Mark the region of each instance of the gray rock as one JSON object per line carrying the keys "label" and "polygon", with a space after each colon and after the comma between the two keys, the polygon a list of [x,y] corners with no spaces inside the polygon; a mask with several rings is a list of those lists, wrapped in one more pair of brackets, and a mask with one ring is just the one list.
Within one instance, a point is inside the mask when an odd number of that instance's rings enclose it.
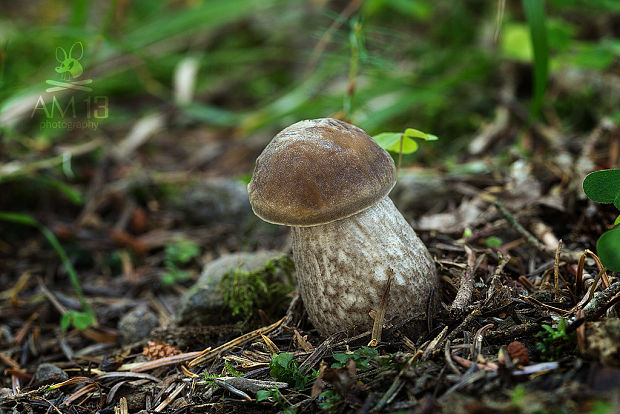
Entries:
{"label": "gray rock", "polygon": [[0,401],[1,401],[10,397],[14,394],[13,393],[12,389],[8,388],[0,388]]}
{"label": "gray rock", "polygon": [[36,387],[49,384],[62,382],[68,380],[69,376],[60,368],[50,363],[41,363],[38,367],[35,373],[34,382],[34,386]]}
{"label": "gray rock", "polygon": [[198,183],[185,190],[175,203],[177,208],[184,213],[186,220],[194,224],[207,225],[219,223],[230,224],[242,224],[245,219],[254,217],[250,206],[247,188],[242,182],[227,178],[220,178]]}
{"label": "gray rock", "polygon": [[426,170],[421,172],[407,171],[402,173],[398,178],[396,185],[389,195],[398,209],[402,212],[408,212],[413,213],[416,217],[437,206],[437,204],[443,204],[451,195],[453,198],[453,191],[440,175],[431,171]]}
{"label": "gray rock", "polygon": [[141,306],[132,310],[121,318],[118,324],[118,329],[124,342],[127,343],[134,342],[149,338],[151,330],[158,326],[158,318],[154,313],[143,306]]}
{"label": "gray rock", "polygon": [[277,251],[264,251],[255,253],[243,252],[225,255],[207,264],[203,270],[198,281],[182,295],[176,317],[176,321],[179,326],[206,325],[216,325],[230,323],[238,319],[233,317],[229,308],[225,305],[223,295],[217,288],[222,277],[232,270],[239,269],[247,271],[253,271],[262,268],[267,260],[280,256],[284,253]]}

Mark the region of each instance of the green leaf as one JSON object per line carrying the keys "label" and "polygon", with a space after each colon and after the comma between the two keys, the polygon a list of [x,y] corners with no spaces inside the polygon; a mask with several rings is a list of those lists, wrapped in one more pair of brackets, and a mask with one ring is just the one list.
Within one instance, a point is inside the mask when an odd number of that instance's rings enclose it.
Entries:
{"label": "green leaf", "polygon": [[545,4],[544,0],[522,0],[523,7],[529,28],[534,58],[534,89],[532,105],[532,114],[536,116],[539,112],[542,105],[547,84],[549,66],[548,62],[549,58],[548,41],[546,25],[546,19]]}
{"label": "green leaf", "polygon": [[377,135],[373,136],[373,138],[378,144],[382,148],[386,150],[393,145],[399,143],[400,139],[403,134],[399,132],[385,132]]}
{"label": "green leaf", "polygon": [[587,197],[596,202],[607,204],[613,203],[618,209],[618,198],[620,194],[620,169],[612,169],[592,172],[583,180],[583,190]]}
{"label": "green leaf", "polygon": [[420,138],[429,141],[433,141],[438,140],[438,137],[434,135],[430,134],[411,128],[407,128],[404,133],[405,138]]}
{"label": "green leaf", "polygon": [[200,247],[194,242],[190,240],[180,240],[172,244],[166,245],[166,258],[171,261],[178,264],[183,264],[188,262],[195,257],[200,253]]}
{"label": "green leaf", "polygon": [[291,353],[282,353],[274,357],[272,362],[277,365],[278,365],[283,368],[288,368],[291,363],[293,359],[293,354]]}
{"label": "green leaf", "polygon": [[492,248],[501,246],[503,243],[501,239],[497,237],[492,236],[487,238],[486,237],[485,243],[487,246]]}
{"label": "green leaf", "polygon": [[[402,150],[402,154],[410,154],[418,150],[419,144],[412,138],[419,138],[428,141],[434,141],[438,139],[435,135],[425,133],[421,131],[411,128],[407,128],[404,133],[396,132],[385,132],[374,136],[373,139],[384,149],[391,152],[398,153]],[[401,137],[402,139],[402,149],[401,146]]]}
{"label": "green leaf", "polygon": [[620,224],[620,215],[615,219],[614,224],[615,225],[616,225]]}
{"label": "green leaf", "polygon": [[525,25],[517,23],[507,23],[502,30],[501,43],[500,47],[504,56],[508,58],[524,62],[531,62],[533,53],[528,29]]}
{"label": "green leaf", "polygon": [[77,329],[82,330],[86,329],[92,325],[93,319],[92,315],[88,313],[84,312],[75,312],[73,315],[73,324]]}
{"label": "green leaf", "polygon": [[563,335],[565,334],[566,326],[566,320],[563,318],[562,317],[558,323],[557,328],[558,334],[559,332],[562,336]]}
{"label": "green leaf", "polygon": [[597,243],[597,254],[603,265],[613,271],[618,272],[620,271],[620,227],[616,227],[602,234]]}
{"label": "green leaf", "polygon": [[[413,139],[409,138],[403,137],[402,148],[402,154],[410,154],[418,150],[418,144]],[[396,153],[401,153],[401,145],[400,140],[385,150]]]}
{"label": "green leaf", "polygon": [[68,312],[68,313],[63,314],[60,321],[60,326],[62,331],[67,331],[71,324],[72,316],[72,314]]}
{"label": "green leaf", "polygon": [[259,402],[267,400],[271,397],[272,393],[271,391],[267,390],[258,390],[256,393],[256,401]]}
{"label": "green leaf", "polygon": [[383,148],[388,151],[396,153],[401,153],[401,142],[400,144],[401,137],[403,137],[402,150],[402,154],[409,154],[414,152],[418,149],[418,145],[412,138],[404,137],[403,133],[388,132],[386,133],[381,133],[373,137],[378,144]]}

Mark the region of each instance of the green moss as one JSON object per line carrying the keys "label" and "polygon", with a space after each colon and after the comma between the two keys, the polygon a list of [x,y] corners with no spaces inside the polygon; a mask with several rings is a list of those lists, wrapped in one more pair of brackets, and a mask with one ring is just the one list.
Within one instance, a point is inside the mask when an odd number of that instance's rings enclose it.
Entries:
{"label": "green moss", "polygon": [[230,308],[234,315],[239,315],[249,320],[257,309],[263,309],[269,314],[281,304],[285,296],[294,289],[294,281],[293,277],[294,265],[292,260],[287,254],[277,258],[271,259],[266,262],[263,268],[252,272],[236,269],[225,274],[219,283],[218,288],[224,296],[224,301]]}

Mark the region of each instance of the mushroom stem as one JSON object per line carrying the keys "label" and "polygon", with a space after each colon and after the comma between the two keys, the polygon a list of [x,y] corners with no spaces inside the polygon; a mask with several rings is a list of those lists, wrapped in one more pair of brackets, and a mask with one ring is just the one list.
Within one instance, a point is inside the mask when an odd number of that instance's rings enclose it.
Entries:
{"label": "mushroom stem", "polygon": [[[431,291],[435,289],[434,298],[438,298],[439,284],[434,263],[428,251],[416,234],[387,196],[373,206],[355,215],[325,224],[304,227],[296,226],[292,228],[294,258],[301,295],[310,319],[321,335],[328,335],[341,331],[352,334],[371,329],[373,322],[369,315],[371,309],[378,310],[388,277],[386,270],[389,266],[394,270],[386,313],[401,320],[416,314],[426,314]],[[425,323],[421,322],[412,325],[412,331],[419,332]]]}

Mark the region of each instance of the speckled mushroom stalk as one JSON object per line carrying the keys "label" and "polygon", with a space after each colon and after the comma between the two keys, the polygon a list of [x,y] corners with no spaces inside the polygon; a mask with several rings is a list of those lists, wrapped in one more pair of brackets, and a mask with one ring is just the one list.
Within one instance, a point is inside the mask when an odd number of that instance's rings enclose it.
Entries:
{"label": "speckled mushroom stalk", "polygon": [[323,336],[342,330],[353,333],[373,328],[369,313],[371,309],[377,310],[388,281],[388,266],[394,271],[390,287],[387,314],[402,319],[418,314],[426,314],[430,298],[431,289],[435,289],[435,295],[439,295],[435,266],[426,248],[389,198],[385,197],[375,205],[353,216],[326,224],[309,227],[292,227],[293,251],[302,298],[312,322]]}
{"label": "speckled mushroom stalk", "polygon": [[[362,130],[345,122],[327,118],[299,122],[285,129],[274,138],[259,157],[248,189],[253,210],[264,221],[292,226],[293,254],[301,296],[311,321],[322,336],[342,331],[352,335],[372,328],[373,321],[369,315],[370,310],[378,310],[388,279],[388,269],[394,270],[385,314],[395,322],[434,310],[439,296],[437,273],[431,256],[414,231],[387,196],[395,182],[394,160]],[[421,332],[424,322],[414,322],[408,325],[408,332]]]}

